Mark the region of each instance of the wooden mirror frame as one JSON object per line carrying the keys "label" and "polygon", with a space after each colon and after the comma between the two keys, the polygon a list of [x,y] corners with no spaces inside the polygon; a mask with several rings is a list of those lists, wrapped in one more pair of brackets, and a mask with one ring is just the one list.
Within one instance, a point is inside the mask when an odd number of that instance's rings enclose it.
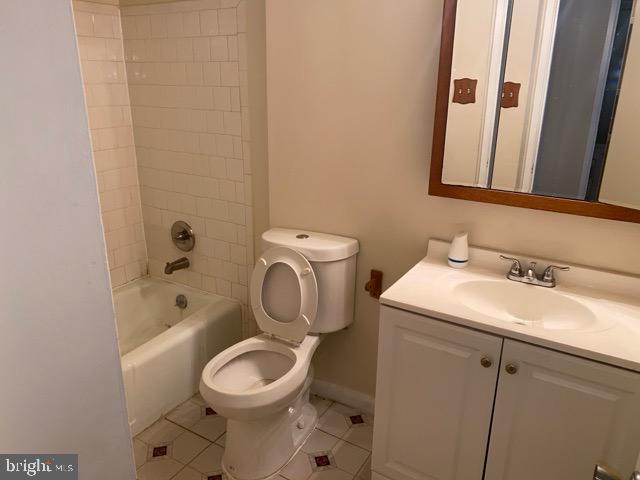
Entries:
{"label": "wooden mirror frame", "polygon": [[557,212],[629,222],[640,223],[640,210],[597,202],[545,196],[524,193],[504,191],[475,187],[449,185],[442,183],[443,164],[450,90],[451,72],[454,41],[457,0],[444,0],[443,18],[441,40],[435,116],[429,186],[429,195],[444,197]]}

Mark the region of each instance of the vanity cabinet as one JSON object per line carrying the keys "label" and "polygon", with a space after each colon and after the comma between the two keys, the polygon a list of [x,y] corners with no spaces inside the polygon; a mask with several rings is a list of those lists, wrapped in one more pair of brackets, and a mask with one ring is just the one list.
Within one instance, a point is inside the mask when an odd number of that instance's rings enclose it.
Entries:
{"label": "vanity cabinet", "polygon": [[501,338],[387,307],[381,307],[374,437],[373,470],[393,480],[450,479],[478,479],[482,477],[499,367],[500,354],[503,342]]}
{"label": "vanity cabinet", "polygon": [[372,469],[378,474],[393,480],[515,480],[590,480],[596,463],[606,463],[621,472],[632,472],[640,449],[640,374],[478,331],[383,305],[381,310],[374,439]]}
{"label": "vanity cabinet", "polygon": [[595,463],[602,462],[625,474],[624,479],[634,470],[640,447],[640,374],[635,373],[565,354],[511,340],[505,340],[502,356],[502,368],[499,377],[485,479],[489,480],[588,479],[592,478]]}

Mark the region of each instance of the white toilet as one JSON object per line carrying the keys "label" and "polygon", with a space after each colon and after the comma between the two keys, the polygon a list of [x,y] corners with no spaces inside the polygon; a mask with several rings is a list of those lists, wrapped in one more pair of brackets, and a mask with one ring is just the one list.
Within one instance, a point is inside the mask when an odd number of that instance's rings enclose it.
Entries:
{"label": "white toilet", "polygon": [[296,452],[314,428],[317,421],[316,409],[309,402],[309,391],[313,375],[311,359],[322,338],[321,334],[341,330],[353,322],[356,263],[356,255],[359,249],[358,240],[332,235],[312,232],[274,228],[262,234],[263,252],[256,262],[250,284],[250,300],[256,321],[263,333],[234,345],[213,358],[204,368],[200,384],[200,392],[207,403],[228,420],[225,448],[222,464],[225,474],[238,480],[255,480],[268,478],[276,474]]}

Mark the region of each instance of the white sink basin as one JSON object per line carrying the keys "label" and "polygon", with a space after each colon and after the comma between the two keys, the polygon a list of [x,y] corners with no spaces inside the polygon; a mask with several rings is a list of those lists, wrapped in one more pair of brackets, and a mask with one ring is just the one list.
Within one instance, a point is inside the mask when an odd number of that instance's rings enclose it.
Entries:
{"label": "white sink basin", "polygon": [[563,330],[574,331],[599,330],[609,327],[604,322],[600,321],[591,309],[581,303],[553,290],[542,287],[523,284],[507,281],[476,280],[464,282],[454,287],[453,293],[457,300],[469,308],[477,312],[505,322],[549,330]]}

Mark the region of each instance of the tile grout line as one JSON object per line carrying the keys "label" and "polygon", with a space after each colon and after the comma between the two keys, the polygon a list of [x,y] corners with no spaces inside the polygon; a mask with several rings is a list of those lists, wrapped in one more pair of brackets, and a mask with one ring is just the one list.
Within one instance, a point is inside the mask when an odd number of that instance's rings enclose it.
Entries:
{"label": "tile grout line", "polygon": [[225,431],[219,436],[215,438],[217,439],[213,441],[194,431],[166,417],[163,417],[164,419],[173,424],[178,426],[191,433],[205,440],[211,444],[215,444],[219,446],[216,442],[226,434],[226,428]]}

